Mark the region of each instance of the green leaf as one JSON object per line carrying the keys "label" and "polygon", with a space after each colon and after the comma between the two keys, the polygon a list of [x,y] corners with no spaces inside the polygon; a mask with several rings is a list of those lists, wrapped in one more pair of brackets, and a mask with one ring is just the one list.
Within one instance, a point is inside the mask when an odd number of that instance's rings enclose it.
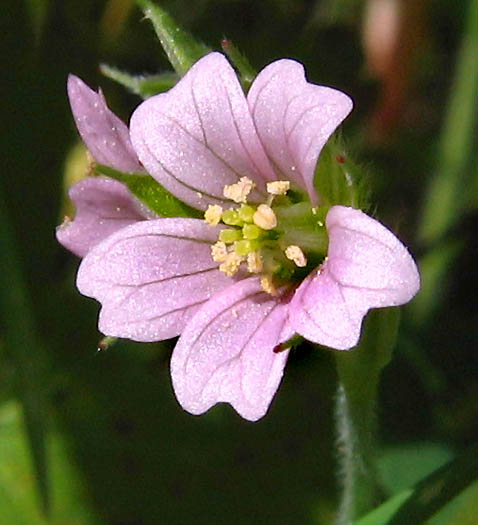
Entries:
{"label": "green leaf", "polygon": [[107,176],[125,184],[134,196],[135,196],[161,217],[192,217],[199,218],[203,216],[202,212],[189,206],[178,199],[164,188],[153,178],[149,175],[141,174],[122,173],[107,166],[98,164],[95,168],[96,173]]}
{"label": "green leaf", "polygon": [[144,99],[159,93],[167,91],[173,87],[179,79],[176,73],[169,72],[156,75],[146,75],[135,76],[120,70],[112,66],[105,64],[100,64],[100,70],[103,75],[118,83],[133,93],[140,96]]}
{"label": "green leaf", "polygon": [[46,442],[46,398],[45,385],[49,383],[45,377],[45,353],[37,335],[32,307],[20,259],[16,251],[15,238],[3,197],[0,191],[0,313],[5,322],[4,336],[6,349],[11,355],[14,362],[19,397],[22,403],[23,413],[32,455],[40,497],[44,511],[48,512],[50,499]]}
{"label": "green leaf", "polygon": [[248,60],[229,39],[222,39],[221,46],[223,50],[229,58],[239,73],[241,83],[246,92],[247,92],[250,86],[257,75],[257,73]]}
{"label": "green leaf", "polygon": [[188,32],[176,23],[174,19],[164,10],[149,0],[137,0],[138,4],[144,12],[145,17],[151,19],[155,31],[163,48],[166,53],[171,64],[178,75],[183,76],[196,61],[211,51],[207,46],[199,42]]}
{"label": "green leaf", "polygon": [[475,444],[455,459],[439,469],[410,489],[401,492],[356,522],[356,525],[408,525],[414,523],[423,523],[439,511],[458,496],[465,489],[478,479],[478,444]]}

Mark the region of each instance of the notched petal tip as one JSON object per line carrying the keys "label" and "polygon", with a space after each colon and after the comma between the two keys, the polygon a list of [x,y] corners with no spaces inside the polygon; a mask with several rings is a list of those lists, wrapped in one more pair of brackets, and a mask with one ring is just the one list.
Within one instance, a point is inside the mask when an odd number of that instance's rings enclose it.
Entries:
{"label": "notched petal tip", "polygon": [[291,303],[290,313],[291,323],[299,334],[312,341],[335,349],[346,350],[354,347],[359,340],[363,317],[372,308],[402,305],[412,299],[420,288],[420,278],[416,264],[406,248],[386,227],[359,210],[342,206],[334,206],[328,213],[326,220],[329,237],[328,257],[324,263],[299,286]]}
{"label": "notched petal tip", "polygon": [[229,403],[245,419],[255,421],[264,416],[280,383],[288,352],[278,354],[273,351],[276,346],[290,337],[291,333],[287,318],[287,305],[278,298],[273,298],[263,292],[258,279],[254,277],[240,281],[217,294],[200,309],[187,325],[173,353],[171,364],[171,373],[176,397],[183,408],[193,414],[202,414],[219,402]]}

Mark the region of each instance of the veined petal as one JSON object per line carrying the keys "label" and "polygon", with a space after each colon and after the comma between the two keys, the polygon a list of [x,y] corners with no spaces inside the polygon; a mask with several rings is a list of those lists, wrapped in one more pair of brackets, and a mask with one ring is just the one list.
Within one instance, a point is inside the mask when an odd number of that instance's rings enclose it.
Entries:
{"label": "veined petal", "polygon": [[418,270],[415,263],[404,245],[385,227],[359,210],[341,206],[334,206],[328,213],[326,220],[329,237],[329,248],[327,261],[306,279],[297,290],[291,303],[290,312],[290,320],[296,331],[306,338],[314,342],[337,349],[349,349],[358,343],[363,316],[371,308],[402,305],[412,299],[419,289],[420,281]]}
{"label": "veined petal", "polygon": [[220,228],[211,226],[198,219],[167,218],[145,221],[129,226],[114,234],[98,245],[83,259],[78,272],[77,287],[82,294],[96,298],[102,305],[99,321],[99,328],[104,334],[143,342],[163,340],[178,335],[198,308],[215,293],[230,284],[231,280],[218,270],[211,256],[211,245],[217,241]]}
{"label": "veined petal", "polygon": [[130,126],[131,139],[138,156],[150,174],[180,199],[199,209],[206,209],[209,204],[222,204],[226,202],[223,193],[224,186],[236,183],[240,177],[245,176],[256,182],[258,188],[249,195],[251,200],[263,200],[264,180],[273,180],[275,176],[257,135],[244,94],[235,73],[223,55],[216,53],[211,53],[198,61],[175,87],[166,93],[154,96],[142,103],[132,115]]}
{"label": "veined petal", "polygon": [[317,160],[321,150],[331,135],[352,109],[352,101],[348,96],[337,90],[307,82],[303,66],[294,60],[284,59],[273,62],[261,71],[252,85],[248,95],[248,103],[260,138],[269,157],[286,178],[296,183],[307,191],[313,203],[318,201],[314,185],[314,174]]}
{"label": "veined petal", "polygon": [[128,128],[108,107],[101,90],[97,93],[91,89],[80,79],[73,75],[69,75],[67,85],[68,94],[76,125],[83,141],[92,155],[98,163],[104,164],[124,172],[142,172],[143,169],[138,160],[130,140]]}
{"label": "veined petal", "polygon": [[76,208],[76,215],[74,220],[67,219],[57,228],[56,235],[59,242],[65,247],[78,256],[83,257],[97,244],[115,232],[129,225],[151,217],[152,213],[133,196],[124,185],[112,179],[96,177],[89,177],[82,180],[70,188],[69,195]]}
{"label": "veined petal", "polygon": [[201,414],[218,402],[229,402],[243,418],[254,421],[264,416],[279,385],[289,351],[274,354],[273,349],[277,344],[290,338],[293,334],[287,319],[288,302],[264,293],[256,276],[238,282],[216,295],[202,307],[187,325],[174,350],[171,362],[171,370],[174,389],[179,402],[190,413]]}

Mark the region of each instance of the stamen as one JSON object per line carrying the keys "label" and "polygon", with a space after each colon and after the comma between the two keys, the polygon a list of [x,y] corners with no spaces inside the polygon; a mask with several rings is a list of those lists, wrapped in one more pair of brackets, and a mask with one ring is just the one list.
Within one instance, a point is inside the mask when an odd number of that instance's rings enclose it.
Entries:
{"label": "stamen", "polygon": [[272,279],[273,278],[269,275],[263,275],[260,280],[262,288],[264,291],[272,296],[277,296],[278,294],[277,290],[274,285]]}
{"label": "stamen", "polygon": [[256,187],[255,183],[247,177],[243,177],[236,183],[231,185],[227,185],[224,187],[223,194],[226,198],[230,199],[237,203],[247,203],[247,197],[251,191]]}
{"label": "stamen", "polygon": [[222,213],[223,211],[221,206],[217,205],[209,205],[204,215],[204,219],[206,223],[212,225],[216,225],[220,222]]}
{"label": "stamen", "polygon": [[254,207],[247,205],[242,205],[237,211],[239,217],[243,222],[248,223],[252,223],[253,221],[253,216],[255,212],[256,211]]}
{"label": "stamen", "polygon": [[306,258],[300,247],[295,245],[290,245],[285,249],[285,254],[288,259],[293,261],[298,267],[305,267],[307,263]]}
{"label": "stamen", "polygon": [[227,254],[227,248],[225,243],[221,241],[217,241],[214,245],[211,246],[211,253],[212,257],[215,262],[223,262],[226,260]]}
{"label": "stamen", "polygon": [[224,262],[219,266],[219,270],[224,273],[228,276],[231,277],[236,274],[239,269],[240,265],[244,260],[244,258],[238,255],[236,252],[232,251],[232,252],[228,253]]}
{"label": "stamen", "polygon": [[263,262],[261,257],[258,251],[252,251],[254,252],[250,252],[247,256],[247,267],[249,272],[254,273],[260,273],[263,269]]}
{"label": "stamen", "polygon": [[265,204],[260,204],[257,209],[253,216],[254,223],[261,228],[267,230],[271,230],[277,226],[277,219],[275,214],[271,207]]}
{"label": "stamen", "polygon": [[275,181],[267,183],[267,192],[272,195],[285,195],[290,188],[290,181]]}
{"label": "stamen", "polygon": [[259,242],[256,240],[240,240],[234,243],[234,251],[241,256],[245,256],[249,254],[249,253],[258,249],[259,247]]}

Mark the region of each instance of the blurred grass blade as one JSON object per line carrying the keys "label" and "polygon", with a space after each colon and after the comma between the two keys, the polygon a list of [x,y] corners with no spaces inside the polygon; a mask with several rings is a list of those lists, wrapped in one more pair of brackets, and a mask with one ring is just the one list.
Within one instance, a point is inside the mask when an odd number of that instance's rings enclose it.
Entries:
{"label": "blurred grass blade", "polygon": [[462,44],[457,63],[455,77],[441,139],[440,155],[437,164],[437,172],[435,178],[431,182],[426,201],[419,235],[422,241],[429,244],[443,237],[457,221],[464,210],[464,204],[467,200],[462,197],[468,182],[466,170],[473,148],[473,136],[478,108],[478,0],[470,0]]}
{"label": "blurred grass blade", "polygon": [[41,36],[50,2],[50,0],[26,0],[26,6],[29,13],[32,25],[35,38],[35,41],[38,45],[38,42]]}
{"label": "blurred grass blade", "polygon": [[154,75],[150,75],[146,76],[142,75],[138,76],[131,75],[107,64],[100,64],[100,70],[103,75],[120,84],[131,92],[140,96],[144,99],[159,93],[167,91],[175,85],[179,79],[177,74],[170,72]]}
{"label": "blurred grass blade", "polygon": [[46,445],[46,401],[44,389],[46,382],[43,376],[43,353],[35,332],[34,320],[28,292],[21,268],[20,260],[16,252],[14,235],[0,187],[0,313],[3,319],[5,342],[5,346],[15,363],[18,393],[22,403],[24,417],[38,483],[38,487],[43,508],[46,513],[49,509],[49,492]]}
{"label": "blurred grass blade", "polygon": [[211,51],[207,46],[199,42],[188,32],[178,25],[170,15],[156,4],[149,0],[137,0],[137,4],[140,6],[144,13],[145,17],[150,19],[162,46],[167,55],[170,62],[176,72],[182,77],[196,61]]}
{"label": "blurred grass blade", "polygon": [[478,479],[478,444],[475,444],[451,462],[440,468],[414,487],[401,492],[390,499],[379,507],[357,521],[355,525],[406,525],[423,523],[438,512],[461,493],[465,489]]}

